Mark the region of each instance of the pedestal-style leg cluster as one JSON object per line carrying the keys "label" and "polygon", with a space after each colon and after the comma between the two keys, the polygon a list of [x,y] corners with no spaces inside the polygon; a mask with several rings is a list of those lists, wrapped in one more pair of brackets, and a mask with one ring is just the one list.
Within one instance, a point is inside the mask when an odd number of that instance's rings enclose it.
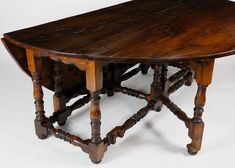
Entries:
{"label": "pedestal-style leg cluster", "polygon": [[[63,92],[60,68],[61,62],[68,63],[63,59],[56,59],[53,67],[54,71],[54,85],[55,93],[53,98],[54,102],[54,112],[52,116],[46,118],[43,103],[43,94],[41,80],[42,62],[42,58],[35,55],[33,51],[27,49],[27,56],[28,66],[32,76],[33,84],[36,114],[35,125],[36,134],[41,139],[45,139],[50,134],[58,138],[80,147],[85,152],[89,154],[91,160],[95,163],[99,163],[102,159],[107,147],[116,143],[116,139],[124,136],[125,132],[136,124],[142,119],[151,111],[160,111],[164,105],[175,115],[184,122],[189,131],[188,135],[193,141],[187,145],[189,154],[196,154],[201,148],[202,138],[204,125],[202,118],[203,109],[205,102],[206,88],[211,83],[214,61],[215,60],[208,60],[174,63],[169,64],[165,63],[153,64],[140,64],[140,66],[120,75],[115,74],[115,68],[112,73],[114,81],[107,88],[107,84],[103,89],[103,70],[104,64],[101,62],[91,60],[87,60],[82,64],[73,63],[86,72],[86,87],[87,91],[83,93],[85,95],[70,106],[66,106],[66,103],[73,97],[69,98]],[[119,92],[145,100],[147,104],[131,117],[125,121],[122,125],[114,127],[103,139],[100,134],[101,126],[100,94],[106,93],[112,96],[114,92]],[[90,102],[91,137],[90,139],[84,140],[78,136],[72,135],[60,129],[56,129],[53,125],[56,121],[60,125],[64,125],[67,119],[72,113],[75,110],[83,106]],[[193,118],[189,118],[186,113],[170,100],[169,96],[183,86],[183,85],[190,86],[195,78],[198,87],[195,99],[195,104]],[[145,75],[150,67],[154,70],[153,80],[151,87],[150,92],[146,93],[129,88],[120,86],[122,82],[130,78],[140,72]],[[173,75],[168,77],[167,72],[167,66],[174,66],[180,70]]]}

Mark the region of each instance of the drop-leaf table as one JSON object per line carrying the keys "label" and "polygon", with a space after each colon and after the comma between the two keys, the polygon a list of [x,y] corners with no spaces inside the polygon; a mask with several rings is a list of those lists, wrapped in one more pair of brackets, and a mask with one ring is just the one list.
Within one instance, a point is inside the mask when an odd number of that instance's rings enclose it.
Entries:
{"label": "drop-leaf table", "polygon": [[[203,108],[205,103],[206,89],[211,82],[215,58],[227,56],[235,54],[235,3],[227,0],[134,0],[103,9],[25,29],[4,34],[2,40],[6,47],[23,71],[32,77],[36,112],[35,127],[37,136],[41,139],[45,139],[51,134],[72,144],[80,147],[85,152],[89,154],[91,160],[95,163],[99,163],[102,159],[104,153],[111,144],[115,144],[118,137],[123,137],[126,131],[147,115],[151,111],[161,111],[163,104],[184,122],[189,131],[189,137],[193,140],[187,146],[189,154],[195,154],[200,150],[201,146],[204,124],[202,118]],[[142,108],[122,125],[113,128],[103,139],[100,134],[101,124],[100,95],[106,93],[111,97],[115,92],[119,92],[146,100],[146,106]],[[90,102],[91,138],[86,140],[56,128],[52,125],[56,122],[60,125],[64,125],[74,110],[79,108]],[[189,118],[180,108],[169,99],[169,95],[184,85],[190,86],[194,78],[198,87],[196,95],[193,117]],[[146,74],[150,66],[154,71],[153,80],[150,91],[146,93],[122,86],[121,83],[139,72]],[[43,102],[43,93],[42,86],[54,91],[54,112],[52,116],[46,117]],[[180,70],[168,78],[167,66],[175,66]],[[66,102],[81,95],[85,95],[70,106],[66,106]],[[128,69],[138,64],[140,65],[132,70]]]}

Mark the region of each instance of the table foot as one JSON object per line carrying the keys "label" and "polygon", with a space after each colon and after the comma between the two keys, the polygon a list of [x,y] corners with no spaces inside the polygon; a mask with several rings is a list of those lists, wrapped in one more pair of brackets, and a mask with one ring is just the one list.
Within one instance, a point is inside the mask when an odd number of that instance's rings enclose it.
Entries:
{"label": "table foot", "polygon": [[110,97],[114,96],[114,92],[112,91],[107,91],[107,96]]}
{"label": "table foot", "polygon": [[107,149],[107,145],[105,144],[103,143],[105,142],[102,142],[98,144],[90,143],[89,142],[88,148],[89,152],[89,156],[91,160],[93,163],[98,164],[102,161],[104,154]]}
{"label": "table foot", "polygon": [[191,145],[193,144],[189,144],[187,145],[188,153],[191,155],[196,155],[198,152],[198,150]]}
{"label": "table foot", "polygon": [[156,112],[160,112],[162,109],[162,107],[158,107],[156,110],[155,108]]}
{"label": "table foot", "polygon": [[66,123],[66,121],[61,123],[58,122],[59,127],[60,126],[64,126]]}
{"label": "table foot", "polygon": [[192,141],[191,143],[187,145],[188,153],[192,155],[196,155],[201,148],[202,139],[203,135],[204,124],[203,122],[199,123],[194,123],[192,120],[189,125],[189,135],[188,133],[189,137],[193,140]]}
{"label": "table foot", "polygon": [[44,127],[42,123],[40,123],[42,122],[35,119],[34,121],[35,127],[35,131],[38,138],[42,140],[46,139],[48,137],[49,133],[46,127]]}

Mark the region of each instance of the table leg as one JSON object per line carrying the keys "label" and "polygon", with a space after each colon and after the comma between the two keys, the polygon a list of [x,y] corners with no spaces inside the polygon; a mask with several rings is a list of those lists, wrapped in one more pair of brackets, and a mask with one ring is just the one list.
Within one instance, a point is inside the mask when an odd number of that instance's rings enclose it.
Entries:
{"label": "table leg", "polygon": [[[162,74],[161,76],[163,66],[161,64],[157,64],[153,66],[154,71],[153,82],[151,85],[150,96],[151,100],[155,99],[160,96],[163,92],[162,79]],[[163,106],[163,103],[160,101],[158,101],[154,107],[154,110],[159,112],[159,110],[160,112]]]}
{"label": "table leg", "polygon": [[161,82],[163,90],[165,89],[165,84],[167,80],[168,65],[169,64],[164,64],[162,65],[161,74]]}
{"label": "table leg", "polygon": [[206,98],[206,92],[207,86],[211,83],[212,77],[213,72],[214,60],[209,60],[211,61],[205,61],[198,63],[195,69],[196,77],[196,81],[198,86],[197,93],[195,99],[194,117],[193,118],[189,124],[189,136],[192,140],[192,142],[191,143],[187,145],[188,151],[190,154],[195,155],[201,148],[202,139],[203,135],[204,123],[202,119],[202,115],[204,110],[203,108],[205,104]]}
{"label": "table leg", "polygon": [[148,64],[142,64],[140,65],[141,73],[145,75],[146,74],[147,74],[150,67],[150,65]]}
{"label": "table leg", "polygon": [[101,118],[101,114],[99,105],[100,97],[100,90],[102,89],[103,85],[103,68],[101,63],[100,62],[92,61],[87,61],[86,70],[86,82],[87,88],[90,92],[91,96],[91,109],[90,113],[91,123],[91,140],[88,146],[89,150],[89,154],[91,159],[94,163],[100,163],[102,159],[107,147],[101,139],[100,134]]}
{"label": "table leg", "polygon": [[[65,95],[63,93],[61,79],[60,64],[59,62],[55,62],[54,67],[54,81],[55,93],[53,97],[54,109],[55,112],[59,112],[59,111],[67,109],[66,108],[66,104]],[[61,126],[64,125],[66,122],[67,118],[63,117],[62,119],[61,117],[59,121],[56,122]]]}
{"label": "table leg", "polygon": [[48,134],[49,134],[47,128],[43,126],[43,122],[44,123],[46,118],[45,115],[44,107],[43,94],[42,86],[41,82],[40,67],[42,63],[41,60],[41,58],[38,58],[34,56],[34,52],[30,50],[27,50],[27,59],[28,67],[30,71],[32,76],[33,86],[33,95],[35,100],[34,104],[35,104],[36,113],[35,126],[36,136],[37,134],[38,138],[43,139],[47,138]]}

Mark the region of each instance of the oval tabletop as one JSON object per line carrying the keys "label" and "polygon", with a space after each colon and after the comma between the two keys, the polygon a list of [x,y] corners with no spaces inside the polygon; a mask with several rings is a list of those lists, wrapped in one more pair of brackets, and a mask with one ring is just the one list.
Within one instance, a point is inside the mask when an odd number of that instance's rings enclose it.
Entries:
{"label": "oval tabletop", "polygon": [[116,62],[131,62],[129,61],[144,62],[178,61],[204,59],[220,57],[235,54],[235,3],[227,0],[145,0],[135,0],[129,2],[92,12],[29,28],[5,34],[4,39],[18,46],[25,48],[30,48],[45,53],[59,54],[70,57],[77,57]]}

